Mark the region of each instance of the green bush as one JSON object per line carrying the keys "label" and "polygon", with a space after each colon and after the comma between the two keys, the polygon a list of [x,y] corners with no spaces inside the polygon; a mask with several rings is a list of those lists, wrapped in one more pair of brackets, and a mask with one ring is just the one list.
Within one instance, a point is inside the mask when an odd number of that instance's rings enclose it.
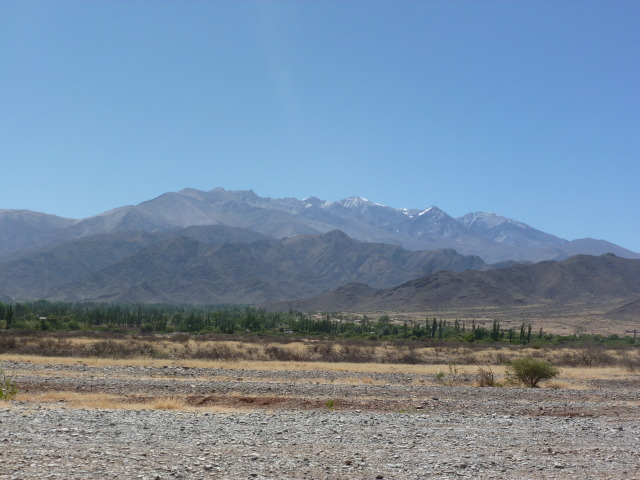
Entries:
{"label": "green bush", "polygon": [[148,323],[143,323],[140,327],[141,334],[142,333],[152,333],[154,329],[152,324]]}
{"label": "green bush", "polygon": [[2,369],[0,369],[0,400],[11,400],[17,395],[18,389],[16,384],[12,377],[6,375]]}
{"label": "green bush", "polygon": [[544,361],[532,358],[521,358],[507,363],[506,368],[506,372],[507,376],[510,380],[514,380],[520,382],[529,388],[533,388],[537,387],[539,382],[557,377],[561,371],[557,368]]}

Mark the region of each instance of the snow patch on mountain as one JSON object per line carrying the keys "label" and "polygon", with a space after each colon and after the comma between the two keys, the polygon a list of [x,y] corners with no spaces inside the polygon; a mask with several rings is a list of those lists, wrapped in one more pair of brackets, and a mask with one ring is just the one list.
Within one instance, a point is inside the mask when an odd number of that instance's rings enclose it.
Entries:
{"label": "snow patch on mountain", "polygon": [[345,207],[350,208],[355,208],[373,206],[385,206],[380,204],[373,202],[365,198],[357,196],[353,196],[355,197],[351,197],[338,201],[337,203]]}
{"label": "snow patch on mountain", "polygon": [[492,212],[473,212],[456,219],[468,227],[477,226],[482,226],[488,228],[493,228],[505,224],[509,224],[522,229],[531,228],[527,224],[502,216]]}
{"label": "snow patch on mountain", "polygon": [[423,210],[418,213],[418,217],[423,217],[424,215],[428,215],[429,217],[438,219],[443,217],[448,216],[444,211],[435,206],[431,206]]}

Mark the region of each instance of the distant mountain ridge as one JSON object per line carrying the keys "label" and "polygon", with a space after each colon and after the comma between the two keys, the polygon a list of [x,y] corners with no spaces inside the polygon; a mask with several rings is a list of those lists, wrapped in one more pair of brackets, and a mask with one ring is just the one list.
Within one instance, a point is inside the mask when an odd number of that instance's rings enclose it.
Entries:
{"label": "distant mountain ridge", "polygon": [[140,232],[118,232],[79,239],[0,264],[0,293],[17,299],[42,298],[75,301],[146,303],[262,303],[316,295],[349,282],[363,282],[379,287],[391,286],[422,275],[443,269],[457,271],[489,268],[477,257],[461,255],[452,250],[410,251],[392,245],[357,242],[338,230],[324,234],[277,239],[246,230],[222,226],[202,226],[154,233]]}
{"label": "distant mountain ridge", "polygon": [[190,189],[167,193],[138,205],[121,207],[81,220],[65,219],[32,212],[22,214],[18,211],[0,211],[0,258],[26,248],[45,247],[93,235],[127,231],[157,232],[194,226],[221,225],[246,229],[276,238],[283,238],[301,235],[323,234],[338,229],[358,241],[394,244],[410,250],[453,249],[462,254],[479,256],[486,262],[559,260],[578,254],[600,255],[609,252],[625,258],[640,258],[639,254],[602,240],[588,239],[568,241],[535,229],[523,223],[494,214],[481,212],[468,214],[456,219],[434,206],[423,209],[398,209],[378,204],[360,197],[352,197],[338,201],[325,201],[311,196],[302,200],[292,198],[274,199],[257,196],[252,190],[232,191],[217,188],[208,192]]}
{"label": "distant mountain ridge", "polygon": [[16,254],[0,261],[0,293],[21,299],[36,298],[48,298],[52,290],[71,283],[80,282],[83,278],[119,262],[155,244],[165,242],[176,237],[191,238],[204,245],[220,245],[226,243],[248,243],[269,238],[259,233],[226,226],[203,226],[151,233],[142,231],[123,231],[84,237],[52,246]]}
{"label": "distant mountain ridge", "polygon": [[613,300],[618,301],[629,299],[627,304],[610,313],[612,317],[616,315],[637,318],[640,313],[640,260],[620,258],[610,254],[599,256],[578,255],[560,262],[546,261],[530,265],[515,265],[506,268],[481,271],[448,272],[443,271],[415,279],[387,289],[378,289],[358,283],[347,284],[333,291],[308,299],[272,304],[267,307],[276,310],[293,308],[302,311],[388,311],[417,312],[435,309],[447,309],[465,307],[506,307],[536,305],[577,305],[581,307]]}
{"label": "distant mountain ridge", "polygon": [[0,258],[8,255],[16,251],[36,245],[40,241],[42,237],[46,236],[53,231],[58,231],[70,226],[76,222],[75,220],[26,210],[0,210]]}

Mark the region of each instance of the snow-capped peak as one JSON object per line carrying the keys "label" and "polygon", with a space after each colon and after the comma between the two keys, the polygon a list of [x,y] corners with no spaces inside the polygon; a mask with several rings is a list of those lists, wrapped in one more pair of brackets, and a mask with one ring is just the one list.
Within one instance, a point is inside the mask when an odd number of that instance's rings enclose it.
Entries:
{"label": "snow-capped peak", "polygon": [[417,214],[420,217],[427,214],[430,216],[435,216],[440,217],[446,214],[436,206],[431,206],[421,211]]}
{"label": "snow-capped peak", "polygon": [[351,197],[335,202],[341,205],[348,208],[354,208],[370,206],[374,205],[377,206],[383,206],[383,205],[373,202],[365,198],[357,196],[353,196],[355,197]]}

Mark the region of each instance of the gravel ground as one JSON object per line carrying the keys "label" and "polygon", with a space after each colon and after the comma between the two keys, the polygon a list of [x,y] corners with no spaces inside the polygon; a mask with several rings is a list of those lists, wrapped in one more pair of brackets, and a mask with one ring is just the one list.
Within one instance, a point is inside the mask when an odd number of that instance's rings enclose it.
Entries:
{"label": "gravel ground", "polygon": [[[537,478],[616,479],[640,479],[640,390],[638,380],[585,382],[582,390],[457,387],[429,384],[423,376],[403,373],[385,374],[307,371],[295,372],[167,367],[95,367],[79,364],[70,366],[4,362],[0,366],[14,375],[24,393],[33,399],[45,391],[104,392],[133,399],[181,396],[197,407],[192,411],[151,410],[103,410],[72,408],[64,402],[17,401],[0,403],[0,479],[94,479],[98,478],[145,479],[424,479],[428,478],[529,479]],[[219,413],[207,406],[232,408],[230,412]],[[335,402],[332,411],[326,407],[327,399]]]}

